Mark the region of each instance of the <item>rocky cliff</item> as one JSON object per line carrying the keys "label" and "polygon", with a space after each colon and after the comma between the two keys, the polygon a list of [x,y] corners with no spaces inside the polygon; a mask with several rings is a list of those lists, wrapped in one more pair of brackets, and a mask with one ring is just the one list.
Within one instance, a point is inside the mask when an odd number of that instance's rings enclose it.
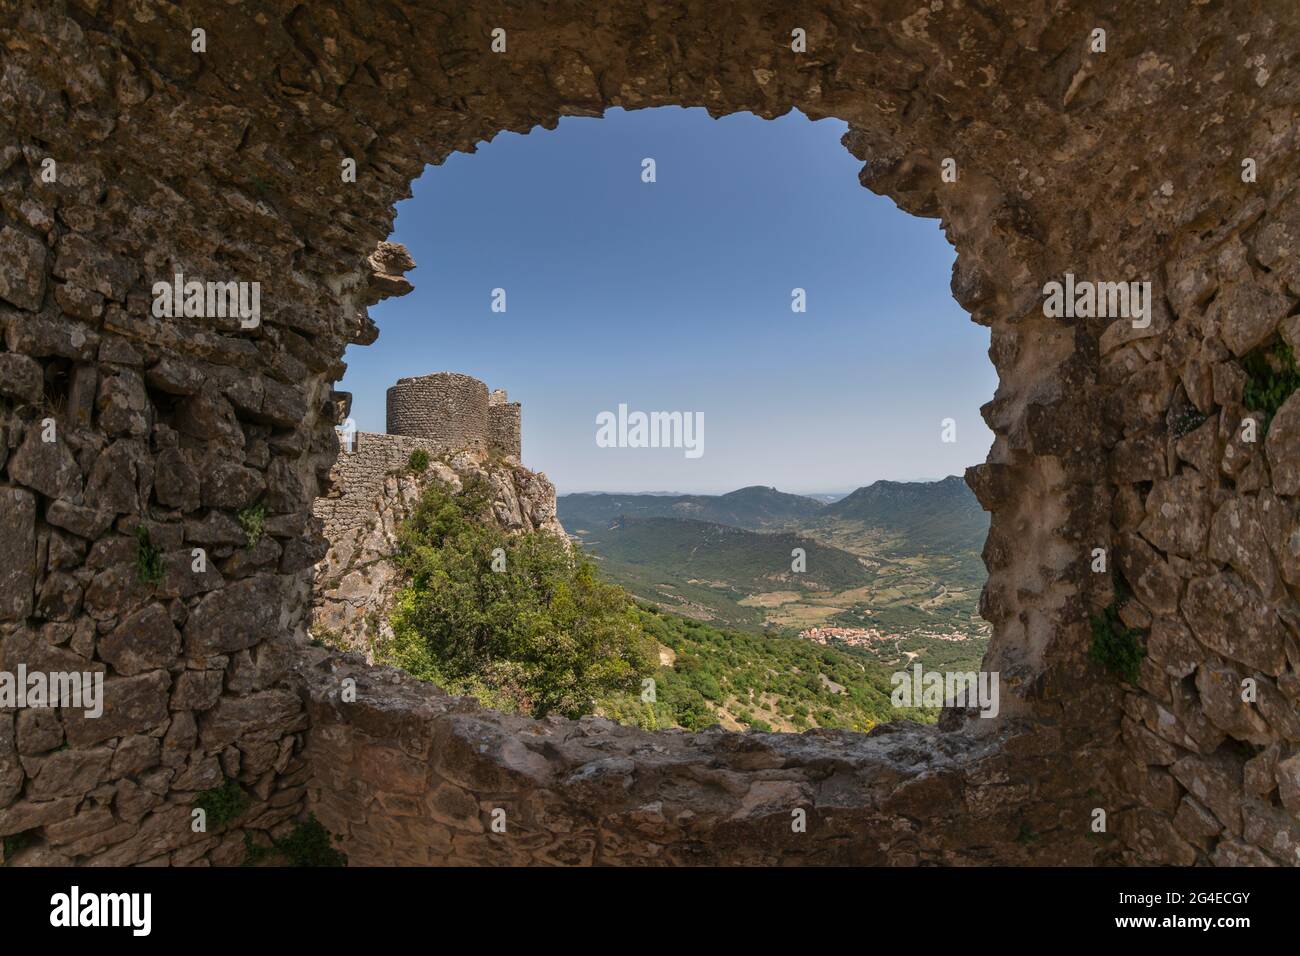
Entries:
{"label": "rocky cliff", "polygon": [[[482,451],[466,450],[431,461],[423,473],[398,464],[364,483],[365,501],[354,502],[349,521],[325,526],[329,549],[316,567],[310,631],[316,638],[334,646],[361,651],[370,659],[374,640],[392,635],[387,623],[392,598],[401,585],[400,572],[391,559],[397,549],[397,531],[431,481],[441,481],[459,493],[464,481],[475,476],[486,481],[493,492],[491,520],[512,532],[547,531],[563,537],[565,532],[556,516],[555,486],[542,474],[535,473],[510,460],[504,460]],[[330,505],[328,497],[318,502],[318,513]],[[353,465],[344,454],[339,464],[351,469]],[[354,499],[362,491],[356,486],[348,491]]]}

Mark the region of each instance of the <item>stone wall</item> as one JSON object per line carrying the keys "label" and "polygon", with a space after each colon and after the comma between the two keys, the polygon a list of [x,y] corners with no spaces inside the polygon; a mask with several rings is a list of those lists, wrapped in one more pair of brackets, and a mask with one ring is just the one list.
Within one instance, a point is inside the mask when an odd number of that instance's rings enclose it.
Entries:
{"label": "stone wall", "polygon": [[408,471],[411,452],[421,448],[433,459],[445,451],[440,442],[424,438],[382,433],[356,432],[353,436],[353,446],[350,452],[343,446],[329,473],[327,491],[313,501],[312,515],[320,521],[321,530],[327,540],[335,541],[344,533],[361,527],[374,518],[377,503],[388,477]]}
{"label": "stone wall", "polygon": [[[406,859],[404,834],[425,841],[426,859],[491,862],[526,849],[476,834],[463,792],[487,812],[508,797],[507,818],[542,853],[582,862],[590,833],[602,860],[1000,860],[1028,844],[1037,860],[1296,864],[1300,784],[1297,725],[1300,399],[1293,394],[1253,443],[1242,440],[1255,403],[1242,359],[1280,339],[1297,345],[1297,24],[1293,5],[996,1],[980,4],[757,0],[724,11],[708,1],[386,4],[363,9],[257,0],[140,6],[127,0],[0,3],[0,490],[0,668],[104,671],[109,710],[97,722],[49,710],[0,711],[0,835],[28,835],[16,862],[236,862],[246,829],[262,840],[311,803],[324,815],[344,766],[376,771],[336,802],[358,862]],[[656,735],[466,711],[380,671],[357,671],[367,693],[350,705],[331,684],[353,664],[306,659],[306,612],[321,541],[310,510],[337,452],[334,395],[346,346],[375,341],[368,304],[408,290],[409,258],[384,243],[416,176],[500,132],[555,126],[561,116],[670,105],[844,119],[863,185],[919,216],[938,217],[956,250],[952,294],[989,333],[999,390],[982,411],[996,441],[967,479],[992,515],[981,611],[994,627],[985,666],[1002,674],[1002,718],[892,735]],[[1093,281],[1152,281],[1153,322],[1044,314],[1043,284],[1067,273]],[[261,282],[261,323],[155,314],[152,287],[178,273],[203,280]],[[1089,657],[1091,617],[1112,605],[1148,648],[1135,683],[1123,683]],[[220,834],[194,834],[187,823],[197,793],[233,777],[254,799],[248,814]],[[809,787],[832,838],[810,853],[785,834]],[[263,532],[251,548],[240,513],[262,506]],[[1086,840],[1098,808],[1107,811],[1107,837]],[[912,822],[918,849],[885,837]],[[508,31],[507,53],[489,48],[496,26]]]}
{"label": "stone wall", "polygon": [[491,448],[506,456],[521,460],[521,407],[519,403],[492,403],[489,407],[488,444]]}
{"label": "stone wall", "polygon": [[[961,733],[933,726],[889,725],[867,734],[820,730],[798,734],[645,732],[600,718],[532,720],[489,712],[391,668],[365,666],[360,657],[315,651],[299,659],[299,670],[311,718],[309,805],[355,865],[947,865],[1105,862],[1118,854],[1114,836],[1091,837],[1077,824],[1088,817],[1099,773],[1085,770],[1062,787],[1049,756],[1061,740],[1011,722]],[[1050,787],[1056,800],[1027,805],[1026,795]]]}
{"label": "stone wall", "polygon": [[434,443],[443,450],[482,449],[487,447],[489,438],[488,391],[481,381],[459,373],[442,372],[419,377],[403,378],[387,390],[387,433],[424,438]]}

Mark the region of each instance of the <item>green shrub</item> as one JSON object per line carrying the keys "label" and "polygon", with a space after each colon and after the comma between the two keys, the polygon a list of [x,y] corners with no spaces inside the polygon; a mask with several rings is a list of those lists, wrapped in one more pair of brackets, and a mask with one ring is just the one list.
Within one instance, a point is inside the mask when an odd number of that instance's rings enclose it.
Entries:
{"label": "green shrub", "polygon": [[[593,564],[557,536],[543,532],[510,535],[483,519],[491,500],[485,480],[468,479],[456,496],[440,481],[430,484],[409,520],[400,529],[397,563],[409,576],[410,584],[398,593],[391,621],[393,636],[375,649],[378,658],[458,693],[470,694],[490,706],[542,716],[552,713],[575,717],[593,712],[598,696],[620,691],[639,691],[640,679],[651,674],[657,662],[657,647],[642,631],[637,610],[623,589],[600,580]],[[506,553],[505,571],[492,571],[493,551],[499,548]]]}
{"label": "green shrub", "polygon": [[146,584],[157,584],[163,579],[164,573],[161,551],[152,545],[147,527],[142,524],[137,527],[136,535],[137,545],[135,565],[139,582]]}
{"label": "green shrub", "polygon": [[223,785],[200,793],[193,806],[205,810],[207,827],[209,832],[220,828],[239,817],[248,809],[250,801],[248,796],[235,780],[227,779]]}
{"label": "green shrub", "polygon": [[1117,601],[1099,613],[1091,616],[1092,645],[1090,651],[1090,657],[1130,683],[1137,683],[1141,659],[1145,656],[1145,649],[1138,638],[1145,636],[1141,630],[1126,627],[1120,619]]}
{"label": "green shrub", "polygon": [[1273,416],[1282,405],[1300,386],[1300,374],[1293,351],[1285,342],[1279,341],[1270,348],[1258,348],[1243,358],[1242,365],[1248,376],[1243,395],[1243,401],[1248,409],[1262,412],[1264,416],[1263,431],[1266,435]]}
{"label": "green shrub", "polygon": [[346,867],[347,859],[346,855],[332,846],[332,836],[313,815],[309,814],[306,820],[298,823],[289,835],[280,840],[273,841],[270,847],[255,846],[246,831],[244,835],[246,853],[244,865],[255,865],[274,853],[282,855],[288,865],[300,867]]}
{"label": "green shrub", "polygon": [[28,830],[3,837],[3,855],[6,866],[11,860],[14,855],[32,843],[35,830]]}
{"label": "green shrub", "polygon": [[417,448],[411,452],[408,461],[408,467],[410,471],[417,473],[422,473],[427,470],[429,463],[429,454],[423,449]]}
{"label": "green shrub", "polygon": [[254,548],[263,535],[266,515],[266,507],[262,502],[242,509],[238,514],[238,520],[246,536],[246,548],[250,551]]}

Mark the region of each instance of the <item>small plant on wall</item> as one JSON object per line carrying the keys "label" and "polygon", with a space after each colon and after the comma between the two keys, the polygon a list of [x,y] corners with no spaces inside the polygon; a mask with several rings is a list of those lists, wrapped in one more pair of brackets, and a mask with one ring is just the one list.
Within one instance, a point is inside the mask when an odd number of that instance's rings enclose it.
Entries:
{"label": "small plant on wall", "polygon": [[1248,376],[1243,395],[1243,401],[1248,409],[1263,412],[1263,433],[1266,434],[1273,417],[1290,396],[1300,387],[1300,372],[1292,349],[1285,342],[1279,341],[1271,347],[1261,347],[1244,357],[1242,364]]}
{"label": "small plant on wall", "polygon": [[137,546],[135,562],[138,580],[144,584],[157,584],[163,579],[164,571],[161,551],[152,544],[149,532],[145,525],[140,525],[136,532]]}
{"label": "small plant on wall", "polygon": [[265,504],[259,503],[241,510],[238,515],[238,519],[246,537],[246,548],[251,551],[257,544],[263,535],[266,515]]}
{"label": "small plant on wall", "polygon": [[206,814],[207,826],[211,829],[219,829],[240,816],[249,808],[250,801],[248,796],[235,780],[227,779],[223,785],[200,793],[194,804],[196,808],[203,809]]}
{"label": "small plant on wall", "polygon": [[411,472],[418,473],[422,473],[427,470],[429,463],[429,454],[423,449],[416,449],[411,452],[408,461],[408,467]]}
{"label": "small plant on wall", "polygon": [[1090,656],[1093,660],[1103,665],[1111,673],[1130,683],[1136,683],[1139,677],[1141,660],[1146,654],[1144,643],[1145,632],[1139,629],[1127,627],[1120,617],[1119,608],[1132,596],[1127,584],[1117,573],[1113,578],[1114,599],[1108,607],[1090,617],[1092,637]]}

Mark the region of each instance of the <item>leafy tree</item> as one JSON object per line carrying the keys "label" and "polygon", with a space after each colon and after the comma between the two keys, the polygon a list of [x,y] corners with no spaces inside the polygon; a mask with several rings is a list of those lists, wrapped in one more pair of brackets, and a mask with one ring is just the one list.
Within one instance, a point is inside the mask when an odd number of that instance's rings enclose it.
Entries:
{"label": "leafy tree", "polygon": [[458,693],[471,693],[487,704],[540,717],[553,713],[575,717],[593,712],[597,696],[635,689],[656,665],[656,645],[642,631],[638,612],[622,588],[601,581],[593,564],[561,538],[542,531],[510,535],[490,521],[491,494],[485,481],[470,479],[457,495],[439,481],[430,484],[410,519],[400,528],[397,563],[410,577],[410,584],[398,594],[392,619],[393,638],[378,650],[380,658]]}

